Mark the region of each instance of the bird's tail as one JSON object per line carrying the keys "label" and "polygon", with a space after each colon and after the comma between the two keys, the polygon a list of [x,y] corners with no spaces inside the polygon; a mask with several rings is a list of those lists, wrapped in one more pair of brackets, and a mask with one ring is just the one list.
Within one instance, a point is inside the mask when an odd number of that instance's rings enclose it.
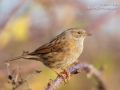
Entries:
{"label": "bird's tail", "polygon": [[32,55],[27,54],[27,55],[20,56],[4,61],[7,62],[8,62],[21,59],[25,59],[34,60],[38,60],[40,58],[38,56]]}
{"label": "bird's tail", "polygon": [[10,59],[5,61],[6,62],[8,62],[20,59],[24,58],[26,55],[22,55],[24,56],[20,56],[13,58]]}

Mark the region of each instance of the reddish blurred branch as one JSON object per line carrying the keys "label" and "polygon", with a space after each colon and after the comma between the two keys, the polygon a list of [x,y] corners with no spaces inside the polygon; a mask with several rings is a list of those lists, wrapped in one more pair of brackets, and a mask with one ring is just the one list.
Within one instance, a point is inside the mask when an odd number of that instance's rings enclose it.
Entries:
{"label": "reddish blurred branch", "polygon": [[[107,90],[106,87],[106,83],[105,85],[104,79],[101,73],[101,71],[96,69],[96,68],[89,64],[85,63],[78,63],[78,64],[74,66],[74,67],[69,69],[69,72],[72,74],[70,75],[77,74],[79,70],[80,72],[81,70],[86,72],[89,77],[91,76],[95,77],[95,78],[98,82],[98,90]],[[58,87],[59,83],[60,85],[63,80],[62,78],[58,76],[54,81],[50,81],[47,86],[45,90],[53,90]]]}
{"label": "reddish blurred branch", "polygon": [[120,14],[120,10],[116,10],[118,11],[111,11],[104,13],[98,17],[96,18],[98,19],[92,20],[93,21],[89,23],[91,24],[86,25],[85,30],[90,30],[88,31],[92,30],[90,31],[95,30],[96,30],[110,20],[116,16]]}
{"label": "reddish blurred branch", "polygon": [[0,30],[2,30],[7,23],[16,12],[16,10],[17,12],[19,8],[24,4],[26,0],[19,0],[21,1],[17,3],[14,7],[6,16],[0,23]]}

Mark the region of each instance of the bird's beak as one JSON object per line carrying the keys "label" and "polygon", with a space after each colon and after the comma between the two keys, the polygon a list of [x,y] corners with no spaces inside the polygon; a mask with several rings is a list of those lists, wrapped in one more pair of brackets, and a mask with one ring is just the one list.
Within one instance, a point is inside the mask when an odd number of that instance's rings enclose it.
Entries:
{"label": "bird's beak", "polygon": [[88,33],[84,33],[84,36],[91,36],[93,34]]}

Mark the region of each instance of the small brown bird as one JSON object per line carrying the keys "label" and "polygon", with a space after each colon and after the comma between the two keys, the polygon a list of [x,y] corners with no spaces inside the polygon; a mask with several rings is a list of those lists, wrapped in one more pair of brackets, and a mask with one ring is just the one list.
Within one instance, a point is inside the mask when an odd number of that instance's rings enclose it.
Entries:
{"label": "small brown bird", "polygon": [[23,58],[23,59],[34,60],[40,61],[46,66],[50,68],[54,71],[59,75],[63,77],[64,80],[64,76],[57,72],[56,69],[62,68],[61,69],[65,72],[69,79],[70,75],[71,74],[67,71],[67,67],[68,67],[76,61],[80,55],[83,50],[83,43],[86,36],[90,36],[91,34],[86,33],[86,31],[79,28],[71,28],[67,30],[66,30],[59,35],[54,38],[49,42],[43,45],[34,51],[25,55],[21,56],[5,61],[6,62],[7,62],[20,59]]}

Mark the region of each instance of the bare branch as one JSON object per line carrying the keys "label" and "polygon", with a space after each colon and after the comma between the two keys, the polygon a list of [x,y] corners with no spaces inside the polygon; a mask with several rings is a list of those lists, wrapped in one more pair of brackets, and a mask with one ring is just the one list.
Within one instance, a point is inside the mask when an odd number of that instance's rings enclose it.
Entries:
{"label": "bare branch", "polygon": [[[98,87],[99,90],[107,90],[106,87],[104,80],[104,78],[102,76],[101,71],[98,70],[91,65],[86,63],[78,63],[78,64],[74,66],[74,67],[69,69],[69,73],[70,71],[71,75],[80,73],[78,72],[81,71],[81,70],[86,72],[88,77],[92,77],[91,76],[95,77],[95,78],[98,82],[99,86]],[[60,77],[58,76],[51,84],[51,81],[50,81],[45,89],[46,90],[53,90],[57,87],[58,87],[59,84],[63,81],[62,77]]]}

